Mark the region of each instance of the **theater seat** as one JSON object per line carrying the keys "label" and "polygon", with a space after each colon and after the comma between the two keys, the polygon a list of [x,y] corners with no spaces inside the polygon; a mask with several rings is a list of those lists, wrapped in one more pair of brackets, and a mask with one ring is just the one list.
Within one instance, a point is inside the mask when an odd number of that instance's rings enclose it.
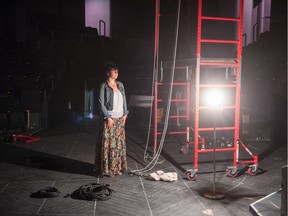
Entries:
{"label": "theater seat", "polygon": [[0,130],[2,130],[3,134],[7,133],[8,122],[8,118],[7,113],[0,113]]}
{"label": "theater seat", "polygon": [[24,112],[11,112],[10,114],[8,126],[8,130],[13,130],[18,129],[23,130],[25,127],[25,116]]}

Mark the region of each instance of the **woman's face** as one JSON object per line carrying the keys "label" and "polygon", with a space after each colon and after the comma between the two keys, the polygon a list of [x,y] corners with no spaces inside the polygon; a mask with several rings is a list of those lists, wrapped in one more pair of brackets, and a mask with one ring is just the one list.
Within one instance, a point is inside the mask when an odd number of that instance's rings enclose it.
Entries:
{"label": "woman's face", "polygon": [[118,77],[118,69],[113,69],[112,72],[111,70],[109,74],[108,72],[108,77],[113,79],[117,79]]}

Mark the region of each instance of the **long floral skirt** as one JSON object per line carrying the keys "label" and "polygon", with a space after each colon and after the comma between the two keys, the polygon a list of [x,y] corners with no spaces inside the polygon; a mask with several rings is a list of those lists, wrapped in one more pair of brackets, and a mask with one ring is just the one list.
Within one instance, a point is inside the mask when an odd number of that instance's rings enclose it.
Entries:
{"label": "long floral skirt", "polygon": [[112,129],[107,128],[107,121],[105,121],[103,129],[102,146],[101,153],[102,163],[102,167],[103,175],[111,176],[120,175],[125,171],[127,170],[126,146],[125,127],[125,126],[120,123],[120,118],[116,118],[118,119],[114,119],[114,125]]}

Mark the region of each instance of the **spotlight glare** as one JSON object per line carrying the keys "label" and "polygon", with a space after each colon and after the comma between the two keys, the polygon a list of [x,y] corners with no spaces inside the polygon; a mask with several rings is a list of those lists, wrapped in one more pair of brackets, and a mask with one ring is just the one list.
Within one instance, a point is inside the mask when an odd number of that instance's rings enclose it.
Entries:
{"label": "spotlight glare", "polygon": [[214,90],[210,92],[207,95],[207,103],[211,106],[215,107],[219,107],[222,103],[223,105],[223,94],[221,92]]}

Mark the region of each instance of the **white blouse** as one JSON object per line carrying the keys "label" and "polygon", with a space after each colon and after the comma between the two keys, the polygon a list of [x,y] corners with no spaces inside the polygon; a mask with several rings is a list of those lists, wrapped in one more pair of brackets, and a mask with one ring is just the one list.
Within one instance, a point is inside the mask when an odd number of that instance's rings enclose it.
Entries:
{"label": "white blouse", "polygon": [[115,91],[112,92],[114,92],[113,101],[113,107],[112,111],[108,111],[112,118],[119,118],[123,116],[123,96],[119,90]]}

